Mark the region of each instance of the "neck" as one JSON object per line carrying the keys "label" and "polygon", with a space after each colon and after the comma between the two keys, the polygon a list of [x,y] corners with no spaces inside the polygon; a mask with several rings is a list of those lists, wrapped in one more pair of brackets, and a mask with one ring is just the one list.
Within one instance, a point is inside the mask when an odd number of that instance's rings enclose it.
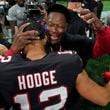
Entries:
{"label": "neck", "polygon": [[30,59],[31,60],[35,60],[42,59],[46,54],[45,50],[42,46],[38,44],[32,45],[30,44],[28,47],[27,51],[26,52],[26,58]]}

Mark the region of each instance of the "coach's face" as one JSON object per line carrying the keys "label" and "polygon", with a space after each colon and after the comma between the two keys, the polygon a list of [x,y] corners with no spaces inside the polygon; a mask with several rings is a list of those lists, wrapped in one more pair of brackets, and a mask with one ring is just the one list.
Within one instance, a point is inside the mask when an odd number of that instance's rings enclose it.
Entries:
{"label": "coach's face", "polygon": [[49,42],[52,44],[56,44],[60,42],[63,34],[65,31],[67,27],[67,24],[65,16],[61,13],[57,12],[51,12],[47,17],[47,34],[46,32],[48,41]]}

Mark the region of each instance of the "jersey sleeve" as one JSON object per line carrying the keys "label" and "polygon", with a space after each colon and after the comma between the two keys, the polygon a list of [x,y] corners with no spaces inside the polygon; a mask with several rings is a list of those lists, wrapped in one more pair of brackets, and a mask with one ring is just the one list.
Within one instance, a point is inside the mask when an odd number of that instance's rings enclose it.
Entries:
{"label": "jersey sleeve", "polygon": [[97,31],[96,37],[96,41],[94,45],[93,52],[93,57],[97,57],[105,54],[109,54],[110,52],[110,27],[106,27],[102,30]]}

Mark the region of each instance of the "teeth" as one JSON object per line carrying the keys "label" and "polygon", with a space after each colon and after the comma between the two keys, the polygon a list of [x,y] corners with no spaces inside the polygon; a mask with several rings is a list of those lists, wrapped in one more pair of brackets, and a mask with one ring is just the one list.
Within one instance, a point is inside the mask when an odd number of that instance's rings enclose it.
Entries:
{"label": "teeth", "polygon": [[51,36],[51,39],[55,39],[53,40],[59,39],[57,37]]}

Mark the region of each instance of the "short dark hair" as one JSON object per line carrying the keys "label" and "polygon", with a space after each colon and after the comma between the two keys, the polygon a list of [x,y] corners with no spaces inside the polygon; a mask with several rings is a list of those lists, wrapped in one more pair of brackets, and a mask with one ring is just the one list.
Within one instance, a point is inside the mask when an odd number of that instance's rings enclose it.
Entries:
{"label": "short dark hair", "polygon": [[57,12],[62,13],[65,17],[67,22],[70,23],[71,19],[70,11],[64,6],[59,4],[54,4],[50,6],[47,10],[47,14],[51,13],[52,12]]}
{"label": "short dark hair", "polygon": [[[35,30],[38,31],[40,39],[44,39],[45,37],[45,33],[46,29],[45,28],[45,24],[42,23],[44,23],[42,19],[34,20],[35,19],[30,20],[32,19],[28,20],[27,20],[21,23],[18,27],[19,27],[24,24],[27,23],[31,23],[26,27],[24,28],[23,32],[31,30]],[[40,22],[40,20],[41,20],[41,21]]]}

